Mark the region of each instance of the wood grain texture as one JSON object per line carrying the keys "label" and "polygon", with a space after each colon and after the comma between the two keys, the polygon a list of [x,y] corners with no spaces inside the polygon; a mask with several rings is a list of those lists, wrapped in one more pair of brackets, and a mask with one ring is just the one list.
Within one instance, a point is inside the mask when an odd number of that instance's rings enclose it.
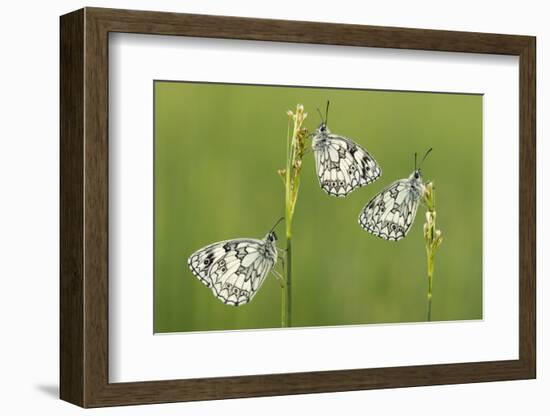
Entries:
{"label": "wood grain texture", "polygon": [[[295,394],[534,378],[536,373],[535,294],[536,237],[535,138],[535,38],[524,36],[351,25],[106,9],[86,8],[61,17],[61,397],[69,402],[88,407]],[[520,57],[520,267],[519,271],[520,315],[519,360],[299,373],[127,383],[109,383],[108,378],[108,41],[108,32],[117,32],[354,46],[515,55]]]}
{"label": "wood grain texture", "polygon": [[84,403],[83,378],[86,371],[82,354],[84,343],[84,320],[83,307],[84,301],[83,278],[84,233],[83,224],[83,197],[84,193],[83,182],[84,161],[83,152],[84,124],[83,103],[84,81],[83,77],[84,59],[84,11],[78,11],[61,19],[60,26],[60,209],[60,398],[82,406]]}
{"label": "wood grain texture", "polygon": [[519,319],[520,359],[528,369],[531,377],[536,378],[536,41],[534,37],[523,50],[520,55],[520,102],[519,106],[520,122],[520,141],[519,145],[520,159],[519,211],[520,215],[519,225],[520,235],[519,271],[519,293],[520,315]]}
{"label": "wood grain texture", "polygon": [[84,180],[85,191],[84,200],[84,222],[85,244],[84,271],[85,275],[84,286],[86,296],[84,305],[86,341],[84,347],[84,355],[86,366],[84,391],[86,407],[97,401],[108,381],[108,222],[109,218],[108,209],[108,32],[101,28],[101,22],[96,19],[85,9],[85,49],[84,54],[86,65],[84,69],[85,89],[85,109],[84,150],[85,165]]}
{"label": "wood grain texture", "polygon": [[530,38],[525,36],[403,28],[297,21],[202,15],[141,11],[128,11],[112,9],[87,8],[86,11],[102,24],[105,30],[116,32],[236,39],[340,45],[346,46],[375,47],[497,54],[507,54],[518,55],[528,43]]}

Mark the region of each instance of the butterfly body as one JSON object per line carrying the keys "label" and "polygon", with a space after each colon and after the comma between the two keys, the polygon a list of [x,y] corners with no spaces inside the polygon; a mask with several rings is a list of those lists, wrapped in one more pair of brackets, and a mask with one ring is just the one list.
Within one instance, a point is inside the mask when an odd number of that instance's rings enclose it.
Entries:
{"label": "butterfly body", "polygon": [[378,164],[368,151],[347,137],[342,136],[331,133],[324,122],[316,130],[312,140],[312,146],[315,158],[317,174],[321,188],[328,194],[332,196],[345,197],[356,188],[367,185],[381,176],[381,170]]}
{"label": "butterfly body", "polygon": [[418,206],[426,189],[419,169],[416,169],[408,178],[397,180],[372,198],[366,205],[361,212],[359,218],[359,224],[367,231],[378,237],[392,241],[398,241],[406,236],[414,220]]}
{"label": "butterfly body", "polygon": [[236,306],[248,303],[255,295],[269,273],[277,262],[276,234],[272,230],[262,239],[241,238],[223,241],[211,244],[193,253],[188,260],[188,265],[193,274],[204,284],[212,290],[213,294],[225,304]]}

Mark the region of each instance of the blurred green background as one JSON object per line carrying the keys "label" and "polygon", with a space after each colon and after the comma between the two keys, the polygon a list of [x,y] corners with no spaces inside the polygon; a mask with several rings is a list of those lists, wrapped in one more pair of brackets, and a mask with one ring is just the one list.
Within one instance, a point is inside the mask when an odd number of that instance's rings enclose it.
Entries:
{"label": "blurred green background", "polygon": [[[359,212],[372,196],[393,181],[408,176],[414,168],[413,155],[434,148],[423,167],[424,178],[433,180],[436,187],[438,225],[445,239],[436,256],[433,289],[432,320],[466,320],[482,318],[482,96],[478,95],[238,85],[155,81],[155,201],[154,332],[160,332],[271,328],[280,326],[281,288],[272,274],[268,277],[251,303],[237,308],[222,304],[187,268],[187,257],[199,248],[217,241],[241,237],[263,238],[275,221],[284,214],[284,187],[276,172],[284,166],[288,118],[285,112],[301,102],[309,114],[306,125],[312,131],[321,122],[315,108],[324,109],[328,99],[331,103],[328,121],[332,132],[347,136],[367,148],[383,168],[382,177],[371,185],[356,190],[345,199],[331,197],[321,191],[315,174],[313,153],[305,155],[301,186],[294,221],[293,248],[293,326],[307,326],[412,322],[426,320],[427,296],[426,254],[422,232],[425,209],[420,206],[414,225],[406,238],[398,242],[384,241],[364,231],[357,223]],[[279,246],[284,247],[284,225],[278,228]]]}

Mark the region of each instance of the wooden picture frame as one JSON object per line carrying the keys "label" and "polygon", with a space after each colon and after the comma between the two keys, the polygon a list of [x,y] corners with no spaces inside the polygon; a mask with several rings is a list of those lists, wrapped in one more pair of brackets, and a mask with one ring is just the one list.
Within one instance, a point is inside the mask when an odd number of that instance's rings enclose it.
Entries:
{"label": "wooden picture frame", "polygon": [[[342,391],[536,378],[535,274],[536,258],[536,176],[535,105],[536,39],[528,36],[459,32],[230,17],[92,8],[86,8],[61,16],[60,59],[61,74],[60,109],[61,159],[60,324],[60,395],[62,399],[83,407],[91,407]],[[519,360],[513,360],[280,374],[122,383],[109,383],[108,374],[108,171],[108,36],[110,32],[305,43],[472,53],[514,55],[519,57],[520,182],[519,269]]]}

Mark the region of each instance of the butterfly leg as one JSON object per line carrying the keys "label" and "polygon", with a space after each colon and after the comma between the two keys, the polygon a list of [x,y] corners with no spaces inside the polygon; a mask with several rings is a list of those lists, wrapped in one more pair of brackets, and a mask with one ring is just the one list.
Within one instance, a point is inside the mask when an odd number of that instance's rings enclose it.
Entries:
{"label": "butterfly leg", "polygon": [[281,287],[282,288],[284,288],[284,279],[282,275],[276,270],[273,269],[272,272],[275,276],[277,280],[278,280]]}
{"label": "butterfly leg", "polygon": [[280,256],[279,258],[281,261],[282,268],[283,272],[286,270],[285,267],[285,258],[284,256]]}
{"label": "butterfly leg", "polygon": [[287,250],[276,246],[277,251],[283,255],[286,255]]}
{"label": "butterfly leg", "polygon": [[[281,262],[282,267],[282,271],[284,274],[286,267],[285,263],[286,261],[286,250],[276,246],[277,252],[277,258],[282,261]],[[280,284],[281,288],[284,288],[284,284],[285,280],[282,274],[273,268],[273,272]]]}
{"label": "butterfly leg", "polygon": [[286,254],[287,253],[286,249],[281,249],[283,248],[276,247],[278,251],[278,259],[281,260],[283,271],[285,270]]}

